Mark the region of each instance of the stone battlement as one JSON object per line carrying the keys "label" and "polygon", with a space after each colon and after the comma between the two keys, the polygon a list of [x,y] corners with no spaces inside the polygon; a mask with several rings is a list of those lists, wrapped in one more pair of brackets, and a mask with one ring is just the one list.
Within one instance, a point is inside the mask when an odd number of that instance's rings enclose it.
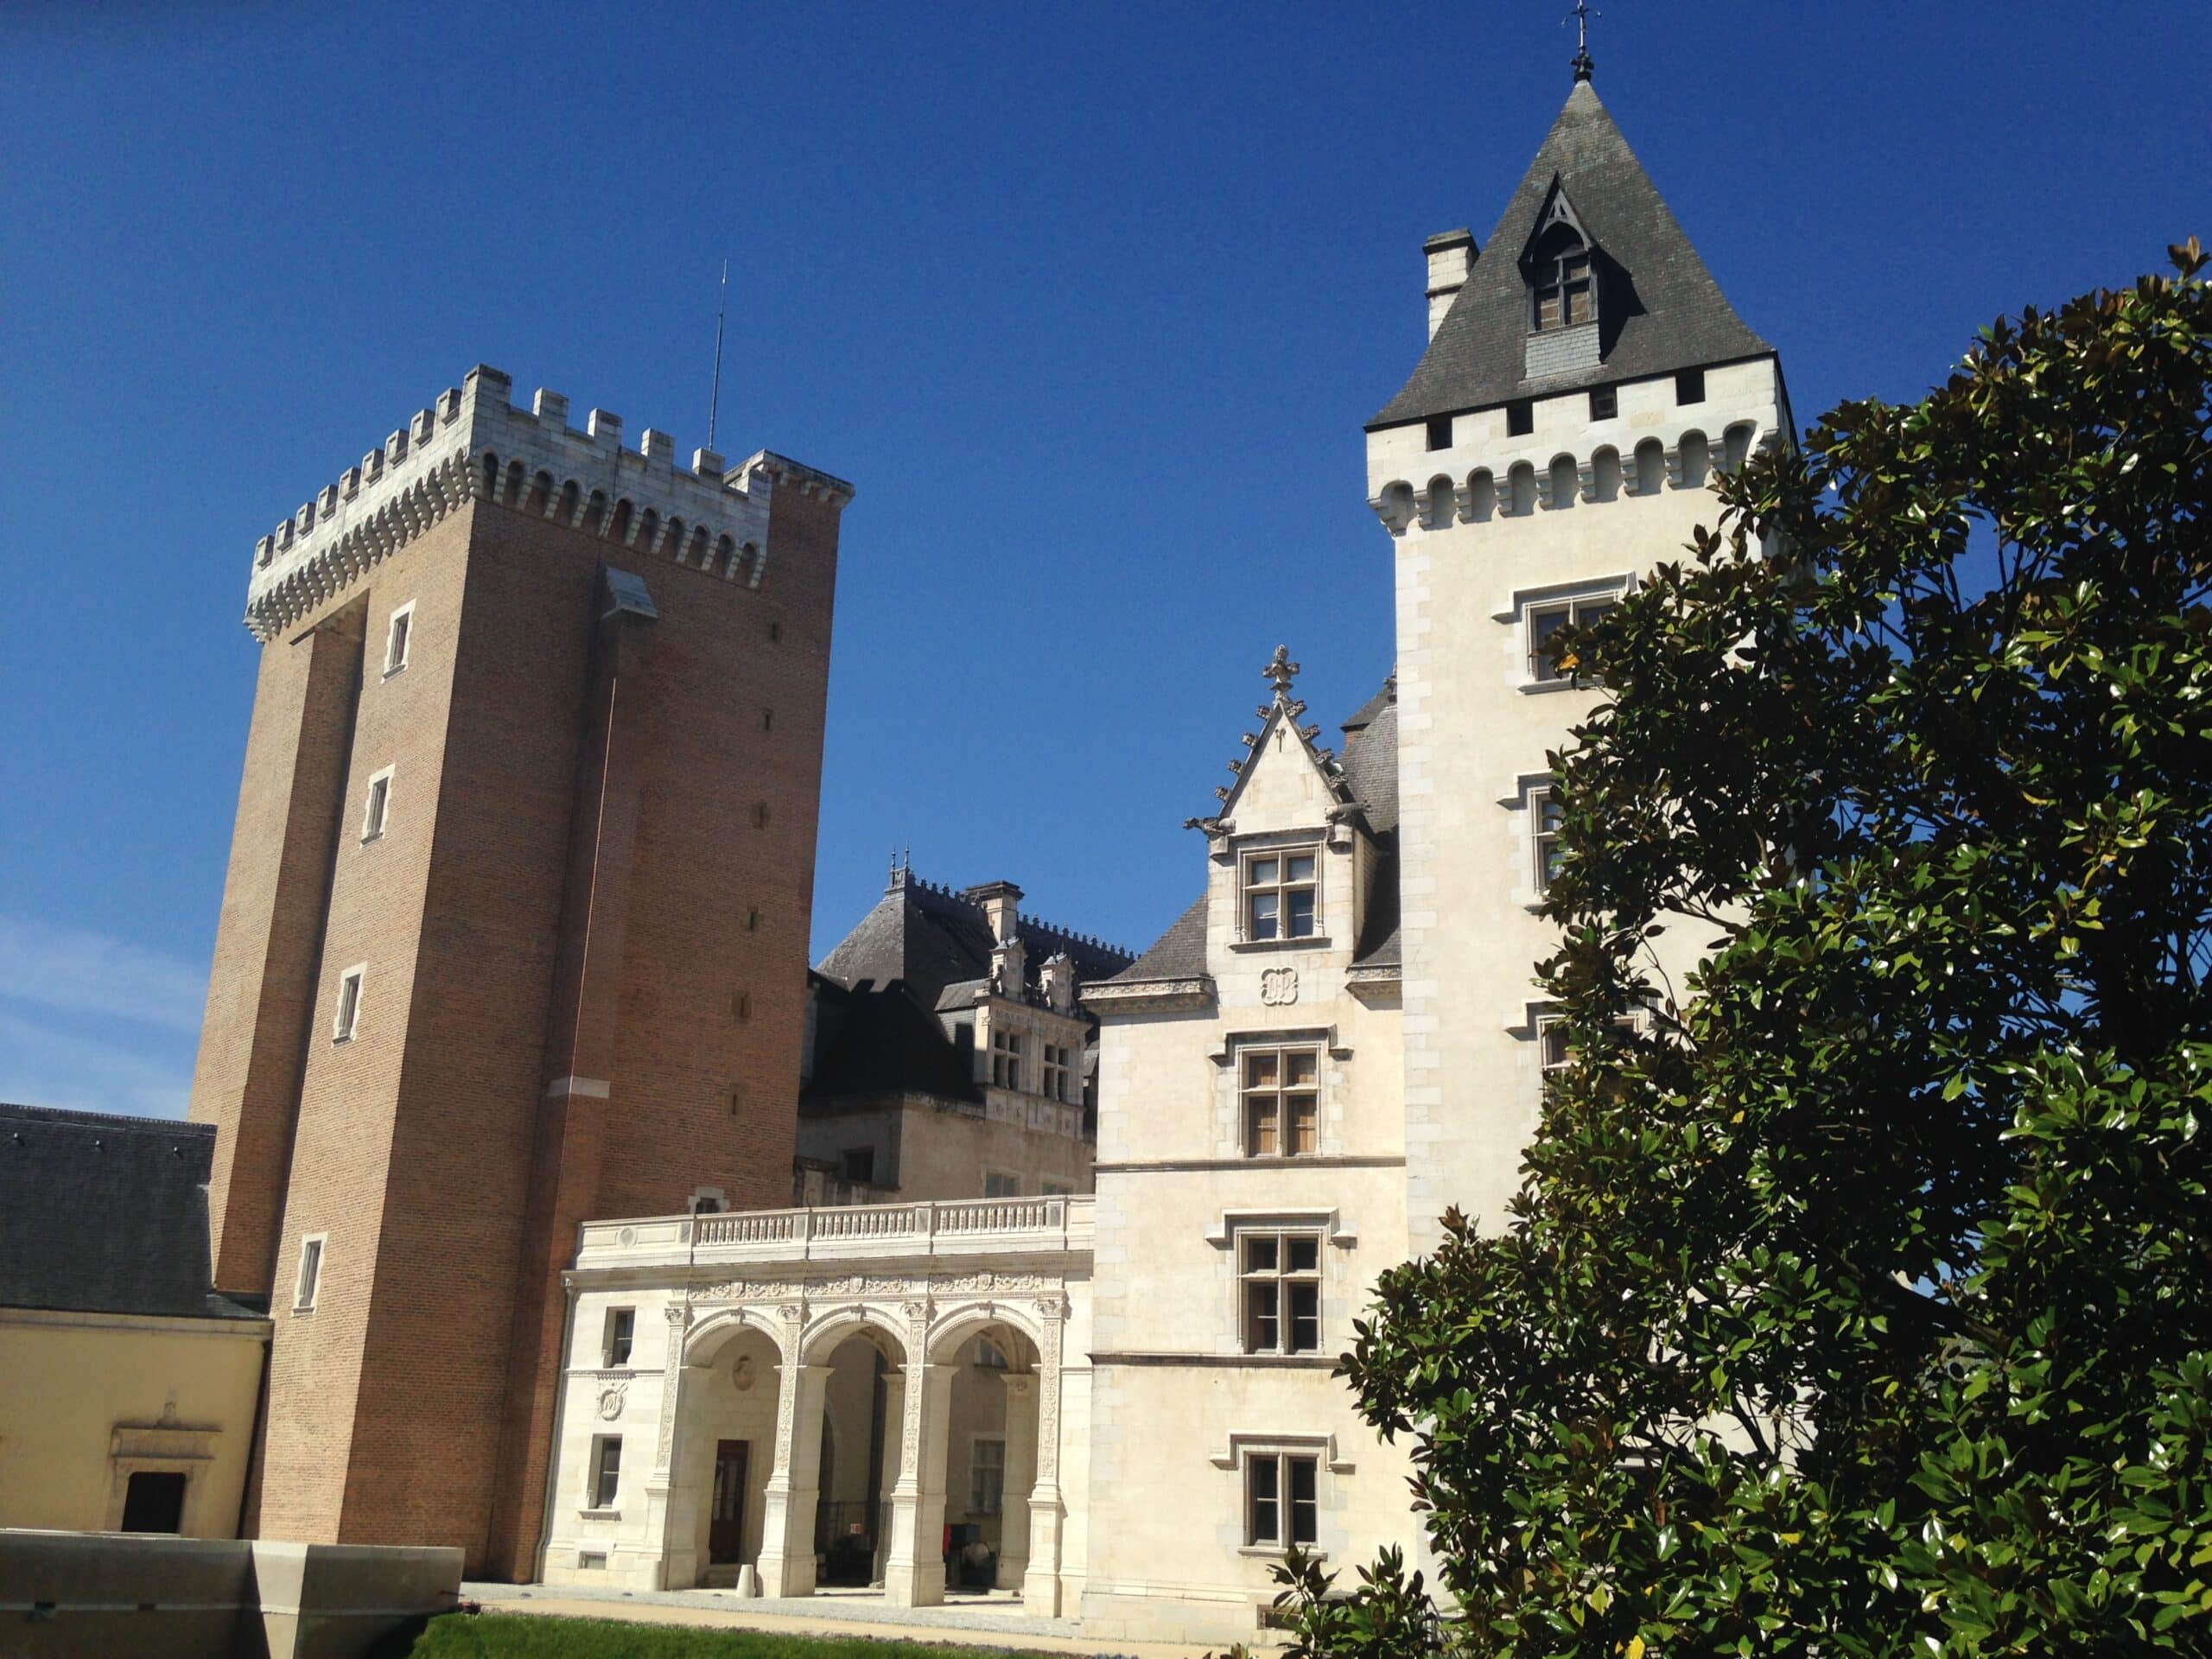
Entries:
{"label": "stone battlement", "polygon": [[789,488],[842,505],[854,493],[846,482],[763,449],[732,468],[713,450],[694,449],[689,468],[677,463],[674,438],[648,427],[635,449],[624,448],[622,417],[593,409],[582,432],[569,426],[567,397],[539,389],[527,410],[511,404],[512,378],[480,365],[257,543],[245,620],[257,639],[266,641],[469,499],[488,500],[583,530],[643,557],[663,556],[753,588],[766,575],[768,508],[773,489]]}

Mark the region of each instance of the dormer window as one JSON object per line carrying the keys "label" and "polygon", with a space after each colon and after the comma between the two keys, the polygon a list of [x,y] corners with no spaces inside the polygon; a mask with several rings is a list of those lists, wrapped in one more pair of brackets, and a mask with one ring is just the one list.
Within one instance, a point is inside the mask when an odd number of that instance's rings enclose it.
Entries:
{"label": "dormer window", "polygon": [[1562,222],[1552,225],[1537,241],[1528,268],[1533,293],[1532,330],[1541,333],[1576,327],[1596,320],[1596,300],[1591,255],[1587,244],[1571,226]]}
{"label": "dormer window", "polygon": [[1316,855],[1311,848],[1291,848],[1248,854],[1242,863],[1244,939],[1257,942],[1314,938],[1318,931]]}

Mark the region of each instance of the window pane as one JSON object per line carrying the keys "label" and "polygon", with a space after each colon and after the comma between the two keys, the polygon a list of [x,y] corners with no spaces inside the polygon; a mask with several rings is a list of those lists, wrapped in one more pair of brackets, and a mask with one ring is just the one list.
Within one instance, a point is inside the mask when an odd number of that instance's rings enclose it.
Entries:
{"label": "window pane", "polygon": [[1277,880],[1278,860],[1270,857],[1253,860],[1248,868],[1247,883],[1251,886],[1271,884]]}
{"label": "window pane", "polygon": [[1246,1267],[1249,1271],[1274,1271],[1278,1265],[1278,1240],[1271,1236],[1248,1238],[1246,1244]]}
{"label": "window pane", "polygon": [[1246,1058],[1246,1081],[1248,1087],[1274,1087],[1277,1078],[1278,1057],[1273,1051],[1249,1053]]}
{"label": "window pane", "polygon": [[1279,1287],[1272,1281],[1256,1281],[1247,1284],[1248,1324],[1248,1348],[1255,1352],[1274,1351],[1279,1347]]}
{"label": "window pane", "polygon": [[1310,1545],[1318,1539],[1317,1460],[1310,1458],[1290,1458],[1284,1460],[1288,1466],[1292,1517],[1292,1541]]}
{"label": "window pane", "polygon": [[1289,1268],[1293,1273],[1318,1271],[1319,1239],[1311,1236],[1287,1239]]}
{"label": "window pane", "polygon": [[1291,856],[1287,861],[1287,880],[1293,882],[1311,882],[1314,878],[1315,859],[1312,855]]}
{"label": "window pane", "polygon": [[1279,1152],[1278,1098],[1271,1095],[1253,1098],[1249,1106],[1249,1154],[1255,1156],[1274,1156]]}
{"label": "window pane", "polygon": [[1274,892],[1251,894],[1249,937],[1256,940],[1268,940],[1277,938],[1278,895]]}
{"label": "window pane", "polygon": [[1313,937],[1315,931],[1315,894],[1311,888],[1290,889],[1287,893],[1288,913],[1287,936],[1294,938]]}
{"label": "window pane", "polygon": [[1287,1052],[1284,1057],[1288,1086],[1294,1088],[1303,1087],[1309,1089],[1313,1087],[1316,1073],[1318,1056],[1313,1050]]}
{"label": "window pane", "polygon": [[1542,1065],[1546,1071],[1565,1065],[1568,1058],[1568,1044],[1567,1029],[1557,1020],[1548,1020],[1542,1026],[1539,1033]]}
{"label": "window pane", "polygon": [[1288,1096],[1288,1150],[1294,1154],[1310,1154],[1317,1150],[1317,1107],[1313,1096]]}
{"label": "window pane", "polygon": [[1540,291],[1537,301],[1537,327],[1540,331],[1557,327],[1560,322],[1560,296],[1557,288],[1548,288]]}
{"label": "window pane", "polygon": [[1294,1282],[1288,1285],[1290,1319],[1287,1351],[1294,1353],[1312,1352],[1319,1348],[1319,1285],[1312,1282]]}
{"label": "window pane", "polygon": [[1280,1541],[1278,1508],[1280,1484],[1280,1465],[1275,1457],[1255,1457],[1246,1465],[1250,1512],[1249,1541],[1255,1544]]}
{"label": "window pane", "polygon": [[1548,648],[1548,643],[1570,620],[1567,607],[1554,607],[1534,612],[1530,614],[1531,671],[1534,677],[1540,680],[1560,678],[1560,671]]}

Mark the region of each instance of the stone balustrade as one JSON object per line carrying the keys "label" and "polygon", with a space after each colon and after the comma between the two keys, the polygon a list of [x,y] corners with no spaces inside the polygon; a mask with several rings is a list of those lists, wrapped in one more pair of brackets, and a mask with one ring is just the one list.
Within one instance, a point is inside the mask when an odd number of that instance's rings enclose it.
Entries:
{"label": "stone balustrade", "polygon": [[791,1263],[833,1259],[839,1262],[1090,1249],[1093,1233],[1093,1198],[1057,1195],[714,1213],[594,1221],[581,1229],[577,1268]]}

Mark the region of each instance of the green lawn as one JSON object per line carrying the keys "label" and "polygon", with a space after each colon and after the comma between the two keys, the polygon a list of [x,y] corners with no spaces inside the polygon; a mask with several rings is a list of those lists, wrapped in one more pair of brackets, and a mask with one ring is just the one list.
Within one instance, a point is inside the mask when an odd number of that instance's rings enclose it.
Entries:
{"label": "green lawn", "polygon": [[448,1614],[432,1619],[405,1659],[1013,1659],[1006,1650],[855,1638],[819,1639],[761,1632],[557,1617],[488,1613],[474,1616]]}

